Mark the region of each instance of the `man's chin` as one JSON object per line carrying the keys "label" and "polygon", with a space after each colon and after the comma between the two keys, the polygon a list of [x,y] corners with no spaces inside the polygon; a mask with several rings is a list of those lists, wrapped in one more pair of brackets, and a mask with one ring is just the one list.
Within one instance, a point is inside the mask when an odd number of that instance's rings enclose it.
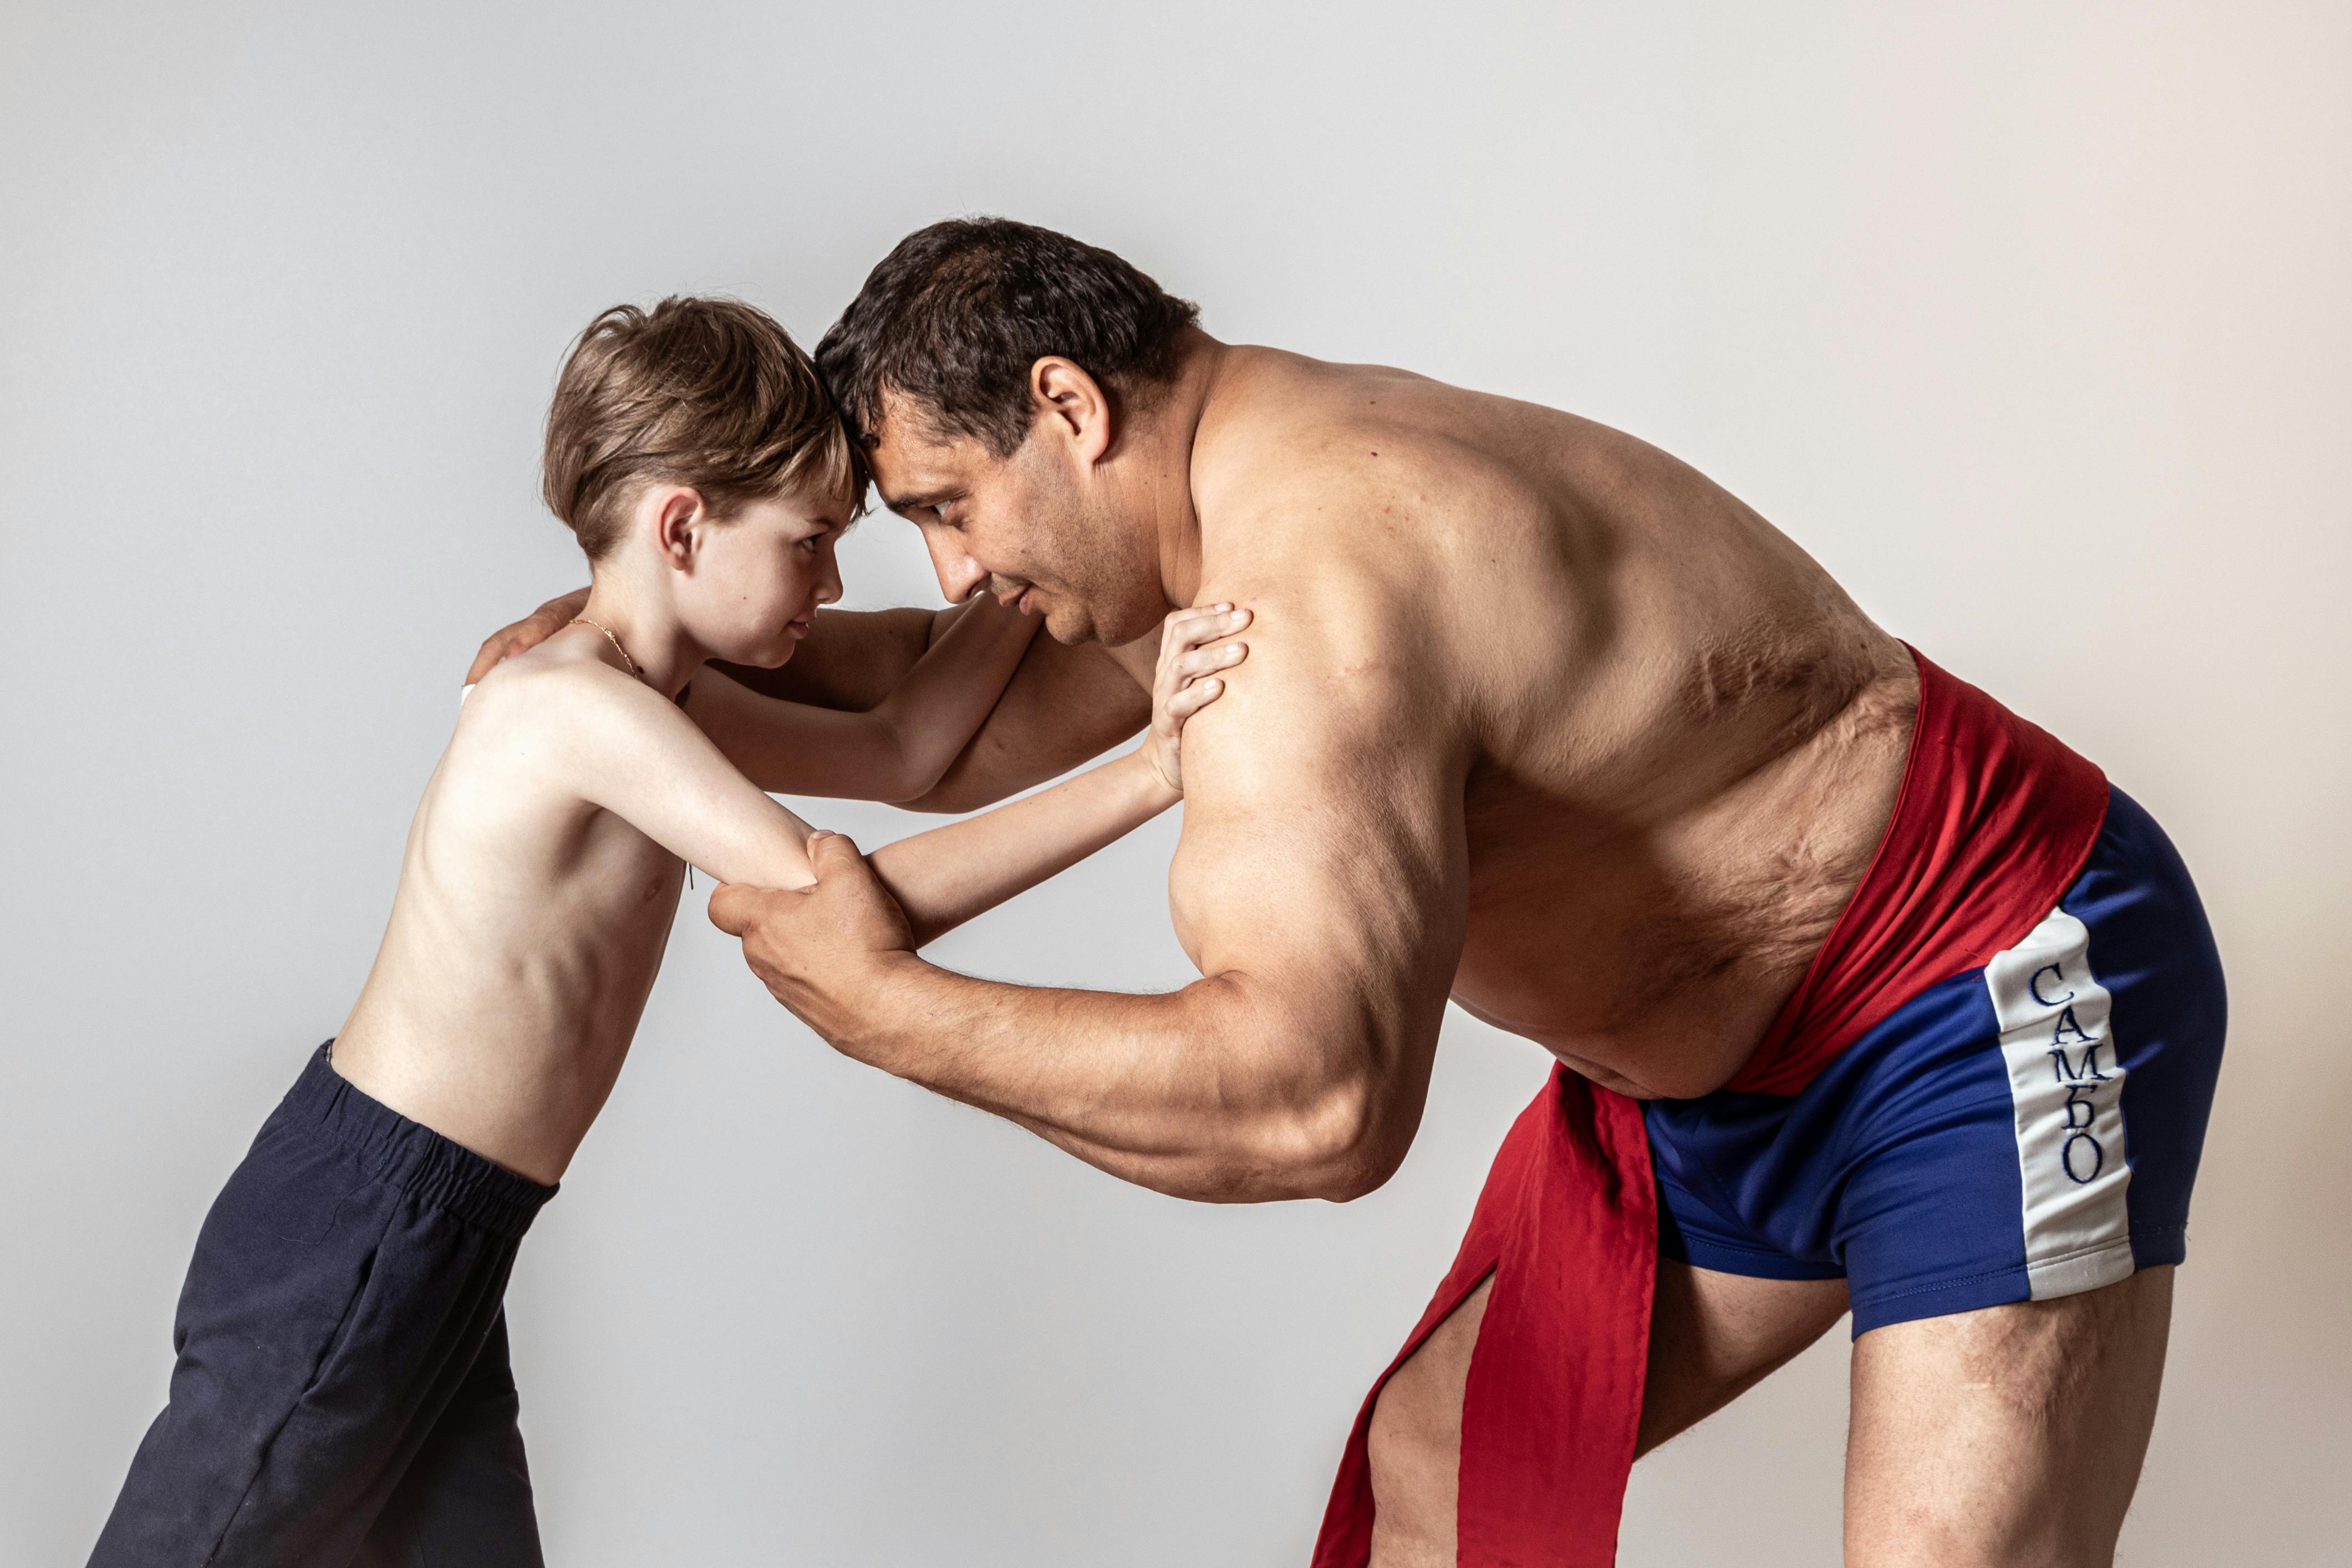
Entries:
{"label": "man's chin", "polygon": [[1118,604],[1108,606],[1081,599],[1056,597],[1032,611],[1044,616],[1044,632],[1064,646],[1095,643],[1108,647],[1120,647],[1159,631],[1164,614],[1155,602],[1139,605]]}

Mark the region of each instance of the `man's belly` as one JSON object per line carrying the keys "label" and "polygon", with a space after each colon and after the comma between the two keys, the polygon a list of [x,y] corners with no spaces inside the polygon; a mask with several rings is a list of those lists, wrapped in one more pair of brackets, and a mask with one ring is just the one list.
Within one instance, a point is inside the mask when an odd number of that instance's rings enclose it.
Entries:
{"label": "man's belly", "polygon": [[1525,793],[1468,803],[1470,879],[1466,942],[1452,995],[1472,1016],[1543,1044],[1570,1068],[1622,1092],[1656,1098],[1694,1098],[1722,1087],[1757,1048],[1863,879],[1895,807],[1908,745],[1907,722],[1858,745],[1846,742],[1764,769],[1675,820],[1619,830]]}
{"label": "man's belly", "polygon": [[[1467,953],[1452,998],[1474,1017],[1540,1043],[1571,1069],[1607,1088],[1638,1098],[1696,1098],[1724,1086],[1748,1059],[1801,976],[1801,964],[1777,986],[1717,984],[1653,991],[1617,973],[1582,972],[1580,966],[1562,965],[1472,975],[1475,960]],[[1641,969],[1640,955],[1627,955],[1626,971]]]}

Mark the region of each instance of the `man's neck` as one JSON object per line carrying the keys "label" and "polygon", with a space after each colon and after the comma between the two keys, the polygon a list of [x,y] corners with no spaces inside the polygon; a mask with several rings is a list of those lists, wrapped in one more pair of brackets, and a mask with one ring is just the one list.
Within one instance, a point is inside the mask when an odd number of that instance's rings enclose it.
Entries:
{"label": "man's neck", "polygon": [[1194,327],[1187,330],[1176,376],[1154,401],[1144,419],[1143,443],[1150,458],[1138,477],[1146,488],[1163,593],[1171,608],[1190,605],[1198,592],[1202,572],[1200,522],[1193,500],[1194,445],[1202,420],[1215,395],[1232,350]]}
{"label": "man's neck", "polygon": [[688,636],[667,607],[649,604],[646,594],[614,574],[597,573],[587,602],[577,614],[580,620],[592,623],[588,629],[607,634],[628,662],[634,663],[638,678],[667,697],[675,698],[709,656]]}

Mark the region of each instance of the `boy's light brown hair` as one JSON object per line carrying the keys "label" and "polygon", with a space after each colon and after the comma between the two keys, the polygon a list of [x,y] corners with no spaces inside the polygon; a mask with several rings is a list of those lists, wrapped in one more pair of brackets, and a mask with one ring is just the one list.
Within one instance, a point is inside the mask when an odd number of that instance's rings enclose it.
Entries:
{"label": "boy's light brown hair", "polygon": [[854,506],[862,497],[866,477],[812,360],[771,317],[742,301],[715,297],[670,297],[647,311],[625,304],[604,311],[583,332],[565,363],[548,415],[543,456],[543,495],[552,512],[572,528],[592,563],[609,552],[624,531],[626,507],[644,483],[680,484],[698,489],[712,514],[720,517],[747,502],[806,489],[842,494]]}

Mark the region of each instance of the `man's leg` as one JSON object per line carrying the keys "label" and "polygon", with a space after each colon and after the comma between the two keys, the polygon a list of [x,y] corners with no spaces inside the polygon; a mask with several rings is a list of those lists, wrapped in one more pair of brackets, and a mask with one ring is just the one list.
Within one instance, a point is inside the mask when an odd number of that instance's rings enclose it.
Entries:
{"label": "man's leg", "polygon": [[[1790,1281],[1743,1277],[1660,1259],[1638,1452],[1645,1453],[1717,1409],[1790,1360],[1840,1320],[1847,1308],[1844,1281]],[[1383,1386],[1370,1428],[1369,1455],[1376,1506],[1371,1560],[1374,1568],[1454,1568],[1463,1394],[1490,1286],[1482,1283]]]}
{"label": "man's leg", "polygon": [[1845,1558],[1856,1568],[1934,1564],[1936,1568],[2105,1568],[2137,1484],[2156,1415],[2169,1318],[2173,1269],[2161,1266],[2084,1294],[1886,1325],[1855,1342],[1845,1503]]}

